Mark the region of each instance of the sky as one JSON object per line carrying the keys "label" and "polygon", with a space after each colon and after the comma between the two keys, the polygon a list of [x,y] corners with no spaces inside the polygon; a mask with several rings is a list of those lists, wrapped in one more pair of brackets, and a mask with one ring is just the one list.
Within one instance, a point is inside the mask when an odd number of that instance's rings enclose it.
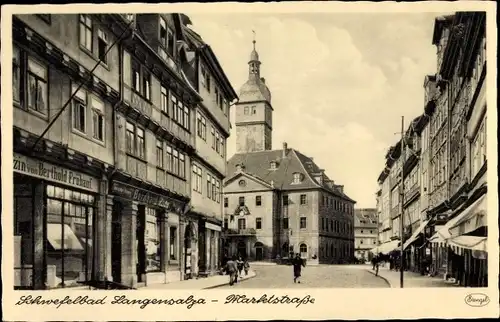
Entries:
{"label": "sky", "polygon": [[[256,35],[256,47],[262,63],[261,72],[272,94],[273,118],[273,149],[281,149],[283,143],[311,157],[335,183],[344,185],[344,191],[357,202],[356,208],[376,207],[377,178],[384,167],[386,150],[398,141],[401,127],[401,116],[405,116],[405,125],[424,111],[424,75],[436,73],[436,50],[431,41],[436,13],[308,13],[278,14],[234,13],[230,14],[190,14],[193,29],[211,46],[237,94],[248,77],[248,60],[252,49],[253,29]],[[235,153],[234,106],[231,112],[232,131],[227,143],[228,158]]]}

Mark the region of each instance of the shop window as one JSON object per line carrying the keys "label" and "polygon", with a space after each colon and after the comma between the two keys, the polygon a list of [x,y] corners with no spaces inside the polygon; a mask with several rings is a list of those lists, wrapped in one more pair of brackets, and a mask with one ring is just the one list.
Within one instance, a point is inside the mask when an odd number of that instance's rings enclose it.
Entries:
{"label": "shop window", "polygon": [[169,227],[169,246],[170,260],[177,260],[177,255],[178,251],[177,244],[177,227],[173,226]]}
{"label": "shop window", "polygon": [[47,271],[47,278],[46,283],[49,288],[54,288],[81,285],[77,282],[85,282],[91,280],[94,254],[93,244],[94,240],[94,197],[91,195],[47,185],[46,227],[47,249],[46,255]]}
{"label": "shop window", "polygon": [[32,279],[33,273],[33,252],[34,248],[33,231],[33,223],[32,190],[33,188],[31,184],[16,184],[14,186],[14,202],[13,206],[14,212],[14,268],[15,272],[14,285],[15,289],[29,289],[33,287],[33,283]]}
{"label": "shop window", "polygon": [[156,210],[151,208],[145,208],[146,216],[145,238],[146,246],[146,272],[158,272],[162,270],[162,251],[161,247],[162,235],[162,226],[160,218],[158,215]]}

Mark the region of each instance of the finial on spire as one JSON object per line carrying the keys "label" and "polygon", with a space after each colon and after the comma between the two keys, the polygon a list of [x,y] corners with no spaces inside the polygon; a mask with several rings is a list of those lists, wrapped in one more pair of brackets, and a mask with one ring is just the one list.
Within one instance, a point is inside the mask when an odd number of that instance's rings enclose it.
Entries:
{"label": "finial on spire", "polygon": [[253,39],[252,44],[253,42],[253,48],[255,51],[256,38],[256,34],[254,30],[252,30],[253,35]]}

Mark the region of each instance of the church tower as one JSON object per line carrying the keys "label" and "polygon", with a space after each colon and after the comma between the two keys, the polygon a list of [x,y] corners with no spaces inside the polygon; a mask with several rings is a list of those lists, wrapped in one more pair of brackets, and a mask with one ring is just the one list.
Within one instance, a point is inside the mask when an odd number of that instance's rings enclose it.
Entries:
{"label": "church tower", "polygon": [[248,63],[248,81],[240,88],[239,101],[235,106],[236,116],[235,114],[236,137],[236,153],[244,153],[268,150],[272,150],[272,117],[273,109],[271,105],[271,93],[266,85],[265,80],[260,73],[260,67],[261,63],[255,47],[256,42],[254,37],[253,44],[253,49],[250,55],[250,60]]}

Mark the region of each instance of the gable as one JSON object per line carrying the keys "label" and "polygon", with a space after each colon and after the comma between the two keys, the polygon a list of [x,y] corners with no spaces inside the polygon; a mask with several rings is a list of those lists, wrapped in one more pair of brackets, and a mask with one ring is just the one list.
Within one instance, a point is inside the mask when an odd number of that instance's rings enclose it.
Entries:
{"label": "gable", "polygon": [[268,190],[272,190],[272,188],[263,182],[251,176],[247,175],[243,173],[241,173],[228,180],[225,184],[224,189],[224,193],[236,193],[247,192]]}

